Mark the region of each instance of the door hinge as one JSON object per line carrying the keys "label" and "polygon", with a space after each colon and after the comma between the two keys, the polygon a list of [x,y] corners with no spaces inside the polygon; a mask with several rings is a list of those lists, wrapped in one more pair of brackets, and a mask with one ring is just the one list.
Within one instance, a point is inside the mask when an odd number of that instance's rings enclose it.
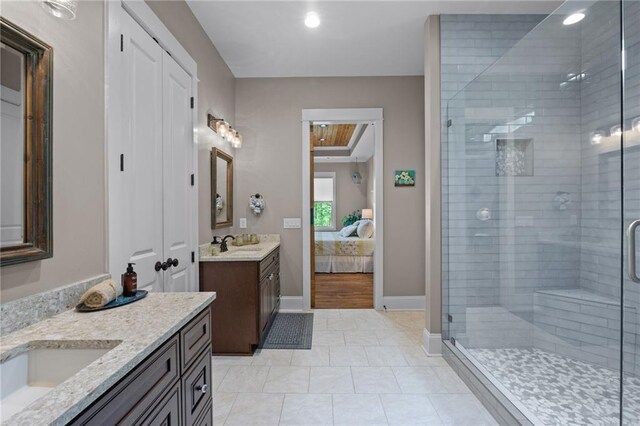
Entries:
{"label": "door hinge", "polygon": [[452,337],[451,336],[450,341],[454,346],[456,345],[456,341],[454,337]]}
{"label": "door hinge", "polygon": [[191,182],[191,186],[194,186],[195,182],[194,174],[191,174],[190,177]]}
{"label": "door hinge", "polygon": [[448,322],[453,322],[453,318],[452,315],[449,314],[447,317],[448,318]]}
{"label": "door hinge", "polygon": [[195,253],[193,250],[191,253],[191,262],[194,263],[195,263]]}
{"label": "door hinge", "polygon": [[194,109],[194,97],[191,97],[190,100],[190,105],[191,109]]}
{"label": "door hinge", "polygon": [[120,51],[123,52],[124,43],[123,38],[123,34],[121,34],[120,39]]}
{"label": "door hinge", "polygon": [[447,127],[451,127],[452,125],[452,120],[450,119],[448,119],[446,123],[447,125]]}
{"label": "door hinge", "polygon": [[123,172],[124,170],[124,154],[120,154],[120,171]]}

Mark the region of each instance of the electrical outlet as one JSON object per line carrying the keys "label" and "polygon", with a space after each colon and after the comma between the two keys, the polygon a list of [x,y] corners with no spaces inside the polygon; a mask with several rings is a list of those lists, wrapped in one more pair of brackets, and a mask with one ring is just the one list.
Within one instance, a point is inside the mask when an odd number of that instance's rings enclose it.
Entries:
{"label": "electrical outlet", "polygon": [[299,218],[284,218],[283,221],[283,228],[288,229],[297,229],[301,228],[301,219]]}
{"label": "electrical outlet", "polygon": [[239,221],[239,225],[240,229],[246,229],[247,227],[247,219],[245,218],[240,218]]}

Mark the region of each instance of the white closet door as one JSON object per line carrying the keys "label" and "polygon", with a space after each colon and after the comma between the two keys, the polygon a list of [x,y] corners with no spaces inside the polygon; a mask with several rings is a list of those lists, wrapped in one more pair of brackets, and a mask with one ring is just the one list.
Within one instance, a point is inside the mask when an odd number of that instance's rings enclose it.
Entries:
{"label": "white closet door", "polygon": [[135,270],[138,274],[138,288],[156,291],[163,291],[163,271],[155,271],[155,263],[163,260],[163,224],[162,220],[163,198],[162,176],[163,172],[162,113],[163,49],[127,13],[123,13],[123,65],[125,76],[123,95],[124,133],[124,164],[125,184],[123,202],[119,202],[117,207],[122,219],[121,231],[125,234],[122,248],[126,247],[125,260],[122,265],[122,272],[125,272],[126,262],[136,262]]}
{"label": "white closet door", "polygon": [[164,254],[165,258],[178,259],[178,265],[170,267],[165,273],[164,282],[164,290],[169,292],[182,291],[192,291],[189,275],[192,267],[191,258],[192,245],[190,239],[191,222],[196,214],[191,208],[193,187],[190,182],[190,176],[192,172],[192,151],[193,147],[191,109],[190,105],[191,93],[191,78],[167,53],[163,52],[164,77],[163,82],[163,151],[164,165],[163,170]]}

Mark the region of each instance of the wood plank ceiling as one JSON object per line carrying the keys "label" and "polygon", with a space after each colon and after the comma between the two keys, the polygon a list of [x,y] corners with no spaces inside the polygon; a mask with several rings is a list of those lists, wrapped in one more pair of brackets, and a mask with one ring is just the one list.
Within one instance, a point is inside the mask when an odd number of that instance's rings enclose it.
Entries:
{"label": "wood plank ceiling", "polygon": [[322,128],[320,125],[311,125],[311,138],[314,147],[346,147],[351,139],[356,127],[356,124],[329,124]]}

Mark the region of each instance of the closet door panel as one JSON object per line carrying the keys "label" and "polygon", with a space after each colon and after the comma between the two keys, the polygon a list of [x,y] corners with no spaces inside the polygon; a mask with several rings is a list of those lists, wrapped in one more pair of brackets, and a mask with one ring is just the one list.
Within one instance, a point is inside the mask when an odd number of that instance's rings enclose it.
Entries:
{"label": "closet door panel", "polygon": [[[122,231],[125,235],[125,242],[127,261],[136,263],[135,269],[138,274],[138,288],[157,291],[163,291],[162,271],[155,271],[155,263],[163,259],[163,231],[162,212],[163,206],[162,169],[163,165],[162,138],[162,112],[163,50],[129,15],[124,13],[125,29],[123,49],[125,82],[124,93],[124,157],[123,166],[126,180],[125,197],[119,205],[123,225]],[[127,265],[122,264],[122,273]]]}
{"label": "closet door panel", "polygon": [[192,122],[190,102],[191,96],[191,78],[168,54],[164,53],[163,62],[164,73],[163,84],[163,149],[164,165],[163,170],[164,252],[165,258],[178,259],[178,264],[168,268],[165,274],[165,291],[190,291],[189,273],[192,266],[191,259],[191,248],[193,244],[190,240],[191,221],[197,212],[192,211],[190,176],[193,170],[192,159]]}

